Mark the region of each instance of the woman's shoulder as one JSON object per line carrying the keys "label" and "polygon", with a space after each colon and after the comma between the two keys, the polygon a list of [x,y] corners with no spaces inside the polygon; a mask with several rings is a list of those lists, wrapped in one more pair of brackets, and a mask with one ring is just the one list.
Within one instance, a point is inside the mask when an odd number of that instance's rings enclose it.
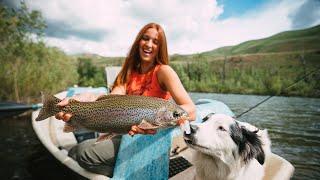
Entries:
{"label": "woman's shoulder", "polygon": [[174,77],[177,77],[177,75],[173,68],[168,65],[160,65],[159,70],[158,68],[157,76],[159,81],[166,80],[170,79]]}
{"label": "woman's shoulder", "polygon": [[164,73],[165,74],[170,73],[174,73],[175,72],[172,67],[171,67],[168,65],[159,65],[158,72],[162,74]]}

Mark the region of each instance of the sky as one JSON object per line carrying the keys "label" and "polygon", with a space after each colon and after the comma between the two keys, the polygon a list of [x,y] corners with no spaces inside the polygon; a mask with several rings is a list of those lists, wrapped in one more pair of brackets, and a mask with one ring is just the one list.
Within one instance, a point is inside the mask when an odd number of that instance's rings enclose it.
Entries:
{"label": "sky", "polygon": [[[41,12],[47,24],[44,40],[48,45],[58,47],[68,54],[88,53],[97,54],[103,56],[125,56],[128,52],[139,30],[146,24],[153,22],[160,24],[164,28],[167,39],[169,54],[189,54],[198,53],[215,49],[223,46],[236,45],[242,42],[250,40],[264,38],[283,31],[293,30],[307,28],[320,24],[320,0],[206,0],[52,0],[48,1],[44,0],[25,0],[28,7],[32,10],[37,10]],[[19,0],[3,0],[7,6],[15,7],[19,7]]]}

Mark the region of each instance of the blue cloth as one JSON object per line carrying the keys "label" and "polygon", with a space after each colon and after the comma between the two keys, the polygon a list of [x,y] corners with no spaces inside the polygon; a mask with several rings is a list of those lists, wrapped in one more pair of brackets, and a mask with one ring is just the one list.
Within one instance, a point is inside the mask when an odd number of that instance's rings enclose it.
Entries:
{"label": "blue cloth", "polygon": [[114,175],[112,179],[119,179],[142,180],[152,180],[163,180],[168,179],[169,173],[169,154],[171,143],[171,133],[172,129],[163,129],[165,130],[160,130],[154,135],[136,135],[132,137],[128,135],[124,135],[122,138],[120,148],[118,154],[114,171]]}

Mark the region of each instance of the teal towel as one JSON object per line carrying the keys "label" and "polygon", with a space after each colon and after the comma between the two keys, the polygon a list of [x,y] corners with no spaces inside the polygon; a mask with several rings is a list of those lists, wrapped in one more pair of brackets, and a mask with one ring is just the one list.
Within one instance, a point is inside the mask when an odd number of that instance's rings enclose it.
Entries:
{"label": "teal towel", "polygon": [[163,180],[168,179],[169,173],[169,152],[171,144],[171,133],[172,129],[167,129],[163,130],[159,130],[155,135],[136,135],[132,137],[128,135],[124,135],[122,138],[120,148],[118,154],[114,171],[114,177],[111,179],[119,179],[142,180]]}

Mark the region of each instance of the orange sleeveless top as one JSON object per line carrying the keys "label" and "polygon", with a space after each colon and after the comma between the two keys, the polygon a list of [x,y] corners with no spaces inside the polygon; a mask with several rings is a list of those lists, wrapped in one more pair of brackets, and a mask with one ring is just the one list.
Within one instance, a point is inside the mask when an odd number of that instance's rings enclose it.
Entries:
{"label": "orange sleeveless top", "polygon": [[135,71],[132,71],[129,77],[129,80],[126,86],[126,94],[131,95],[139,95],[155,97],[161,98],[167,100],[171,98],[170,92],[162,90],[158,81],[157,74],[158,71],[161,65],[156,65],[152,70],[144,74],[141,74]]}

